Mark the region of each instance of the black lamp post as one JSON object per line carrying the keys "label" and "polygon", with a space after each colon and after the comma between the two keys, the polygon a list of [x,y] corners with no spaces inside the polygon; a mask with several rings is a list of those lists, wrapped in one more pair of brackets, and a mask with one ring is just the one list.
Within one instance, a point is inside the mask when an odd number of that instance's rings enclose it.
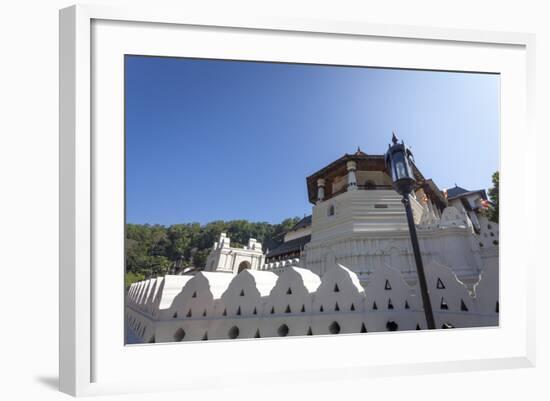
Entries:
{"label": "black lamp post", "polygon": [[397,138],[393,132],[392,137],[393,145],[389,145],[389,148],[385,156],[386,166],[393,180],[393,187],[398,193],[402,195],[402,202],[405,207],[409,229],[417,270],[421,293],[428,329],[435,329],[435,322],[431,303],[428,292],[426,279],[415,226],[412,210],[410,203],[410,194],[413,190],[416,182],[411,165],[412,152],[403,142],[399,143]]}

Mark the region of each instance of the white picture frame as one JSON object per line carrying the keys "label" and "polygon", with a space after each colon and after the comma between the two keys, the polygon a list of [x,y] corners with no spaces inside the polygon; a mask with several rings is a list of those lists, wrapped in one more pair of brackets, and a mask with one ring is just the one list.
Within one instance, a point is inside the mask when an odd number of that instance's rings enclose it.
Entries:
{"label": "white picture frame", "polygon": [[[296,20],[291,18],[244,18],[236,16],[188,14],[182,9],[130,8],[78,5],[60,11],[60,390],[73,396],[177,389],[182,390],[236,385],[230,379],[206,373],[207,366],[200,365],[199,355],[238,359],[244,372],[255,354],[263,353],[272,363],[270,367],[263,364],[249,373],[258,385],[275,373],[279,381],[290,380],[298,370],[301,380],[320,380],[406,374],[534,366],[534,279],[527,273],[535,269],[534,253],[529,252],[521,258],[509,246],[517,241],[528,241],[516,237],[518,229],[533,230],[536,211],[532,206],[519,213],[512,213],[506,202],[521,185],[534,187],[527,171],[534,170],[535,160],[525,144],[536,142],[532,124],[534,93],[534,36],[530,34],[367,24],[355,21]],[[480,50],[480,55],[490,49],[507,54],[501,59],[495,57],[493,72],[501,72],[507,67],[502,95],[502,133],[501,166],[506,175],[501,185],[502,209],[501,247],[508,257],[502,269],[501,292],[503,313],[500,328],[461,330],[433,333],[400,333],[391,340],[401,359],[384,363],[384,355],[373,353],[370,361],[342,356],[335,351],[344,347],[364,347],[367,340],[376,343],[376,348],[387,346],[387,335],[353,336],[240,341],[230,345],[225,342],[198,344],[145,346],[128,350],[118,338],[107,339],[101,330],[103,319],[119,317],[122,328],[124,316],[120,315],[122,287],[94,269],[103,256],[97,253],[94,241],[113,216],[102,215],[100,199],[95,196],[102,184],[97,152],[110,151],[94,140],[92,127],[102,123],[94,120],[94,96],[102,96],[101,90],[92,86],[92,77],[106,65],[93,58],[125,50],[121,43],[153,26],[157,27],[140,44],[157,53],[170,52],[170,45],[154,41],[188,27],[204,31],[215,30],[215,36],[237,33],[243,37],[256,34],[273,43],[283,40],[280,35],[344,40],[384,40],[389,45],[402,41],[415,46],[436,45],[445,59],[445,46],[455,46],[452,51]],[[107,366],[122,373],[122,363],[133,364],[146,358],[151,362],[166,360],[166,372],[145,375],[146,380],[114,375]],[[183,353],[198,364],[197,373],[179,381],[168,374],[170,354]],[[414,348],[435,344],[442,338],[456,347],[455,353],[443,349],[439,358],[432,356],[422,360],[412,351],[405,356],[405,343],[414,344]],[[475,71],[476,61],[465,56],[461,64],[450,59],[424,63],[434,69]],[[421,68],[397,54],[386,60],[380,57],[377,65],[401,68]],[[292,367],[286,367],[276,358],[286,349],[303,351],[304,360],[292,360]],[[516,261],[523,269],[513,278],[515,291],[510,292],[512,278],[507,267]],[[103,313],[106,303],[117,304],[116,311],[108,317]],[[326,352],[325,359],[315,359],[313,351],[321,346]],[[478,348],[467,353],[460,344],[479,344]],[[121,104],[112,98],[114,112],[120,111]],[[100,35],[114,35],[107,45]],[[110,79],[119,79],[123,72],[118,70]],[[515,189],[506,182],[522,182]],[[112,162],[120,167],[120,159],[116,155]],[[516,137],[511,133],[518,130],[526,134]],[[108,185],[121,185],[115,177]],[[333,53],[326,55],[325,61],[337,56]],[[110,155],[117,154],[115,144]],[[102,295],[98,305],[98,290]],[[515,161],[509,152],[515,152]]]}

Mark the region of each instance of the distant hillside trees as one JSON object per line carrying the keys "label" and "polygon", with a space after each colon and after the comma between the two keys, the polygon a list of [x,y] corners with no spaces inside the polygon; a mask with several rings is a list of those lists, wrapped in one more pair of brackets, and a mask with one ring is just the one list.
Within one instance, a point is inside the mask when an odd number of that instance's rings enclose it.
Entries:
{"label": "distant hillside trees", "polygon": [[214,242],[218,240],[221,233],[225,232],[230,237],[232,246],[243,247],[248,243],[249,238],[254,238],[263,243],[264,251],[274,248],[282,243],[284,234],[298,222],[301,218],[296,217],[286,219],[278,224],[272,224],[265,222],[250,222],[246,220],[221,221],[214,221],[204,225],[197,223],[176,224],[169,226],[142,224],[126,224],[126,282],[127,286],[146,277],[156,276],[178,271],[190,266],[204,267],[208,254]]}

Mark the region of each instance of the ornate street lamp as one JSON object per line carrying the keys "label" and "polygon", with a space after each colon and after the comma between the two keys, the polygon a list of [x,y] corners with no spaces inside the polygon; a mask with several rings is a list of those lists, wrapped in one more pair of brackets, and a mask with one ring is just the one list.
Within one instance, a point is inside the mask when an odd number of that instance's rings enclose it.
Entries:
{"label": "ornate street lamp", "polygon": [[412,168],[412,152],[403,142],[399,143],[397,137],[392,132],[392,139],[393,145],[389,145],[389,148],[385,155],[386,167],[392,178],[393,182],[393,187],[402,197],[402,202],[405,207],[408,225],[416,264],[421,293],[428,329],[435,329],[435,322],[431,303],[428,292],[426,279],[415,226],[412,210],[410,203],[410,195],[414,188],[416,182]]}

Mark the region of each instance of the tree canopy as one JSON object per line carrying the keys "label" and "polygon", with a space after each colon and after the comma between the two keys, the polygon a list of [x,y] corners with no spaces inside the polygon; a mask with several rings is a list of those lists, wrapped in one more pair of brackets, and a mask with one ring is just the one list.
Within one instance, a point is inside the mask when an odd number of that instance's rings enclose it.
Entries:
{"label": "tree canopy", "polygon": [[499,219],[499,172],[497,171],[492,175],[492,179],[493,187],[488,190],[488,194],[492,204],[489,209],[488,216],[489,220],[498,223]]}
{"label": "tree canopy", "polygon": [[204,225],[197,223],[175,224],[170,226],[141,224],[126,224],[126,282],[127,286],[146,277],[156,276],[178,271],[191,266],[203,269],[210,249],[223,231],[231,238],[231,247],[244,247],[248,242],[249,238],[254,238],[262,243],[264,252],[268,249],[272,249],[283,242],[284,233],[294,226],[301,218],[296,217],[284,219],[280,224],[272,224],[265,222],[250,222],[246,220],[214,221]]}

